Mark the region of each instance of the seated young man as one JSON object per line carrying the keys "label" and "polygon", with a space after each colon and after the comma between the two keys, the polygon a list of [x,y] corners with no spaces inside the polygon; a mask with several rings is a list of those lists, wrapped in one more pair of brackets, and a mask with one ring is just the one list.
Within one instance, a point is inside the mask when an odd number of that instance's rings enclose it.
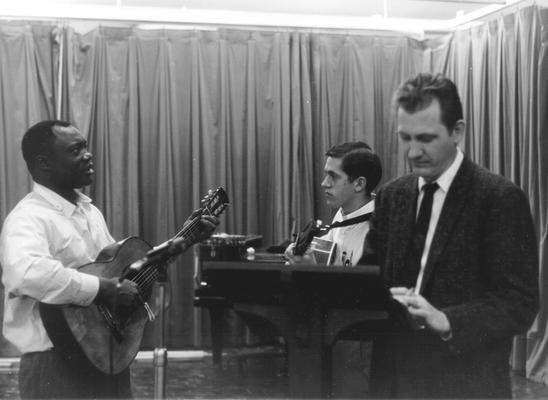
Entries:
{"label": "seated young man", "polygon": [[[321,239],[333,242],[336,246],[330,264],[341,266],[349,266],[356,265],[362,256],[364,240],[369,228],[368,219],[374,209],[374,198],[373,191],[381,179],[382,169],[379,158],[365,142],[349,142],[333,146],[326,154],[327,158],[324,168],[325,177],[322,182],[327,204],[334,209],[338,210],[332,222],[332,228]],[[312,263],[316,261],[310,249],[302,256],[294,254],[295,244],[293,243],[286,250],[284,255],[290,263]],[[334,227],[341,222],[342,226]]]}

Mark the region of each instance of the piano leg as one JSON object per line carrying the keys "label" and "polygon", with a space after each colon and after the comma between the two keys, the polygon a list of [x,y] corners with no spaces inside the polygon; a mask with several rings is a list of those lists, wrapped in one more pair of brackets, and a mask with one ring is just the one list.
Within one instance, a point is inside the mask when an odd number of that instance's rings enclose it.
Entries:
{"label": "piano leg", "polygon": [[215,366],[222,367],[223,334],[223,323],[224,307],[214,307],[209,308],[210,321],[211,327],[212,353],[213,363]]}
{"label": "piano leg", "polygon": [[292,309],[290,315],[288,329],[285,333],[288,349],[288,361],[289,397],[296,398],[329,398],[331,394],[331,345],[324,342],[322,333],[324,329],[323,316],[323,309],[317,305],[309,305],[308,307]]}

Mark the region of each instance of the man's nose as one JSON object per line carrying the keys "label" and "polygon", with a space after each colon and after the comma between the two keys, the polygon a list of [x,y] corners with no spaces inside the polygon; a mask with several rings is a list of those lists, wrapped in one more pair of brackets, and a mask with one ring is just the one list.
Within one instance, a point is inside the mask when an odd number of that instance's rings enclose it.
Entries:
{"label": "man's nose", "polygon": [[91,152],[87,150],[86,149],[83,155],[84,160],[88,161],[92,160],[93,157]]}
{"label": "man's nose", "polygon": [[328,181],[329,181],[328,177],[325,177],[321,183],[321,187],[326,188],[330,186]]}
{"label": "man's nose", "polygon": [[422,154],[422,147],[417,143],[413,143],[413,142],[409,144],[408,152],[407,153],[409,159],[414,159],[421,156]]}

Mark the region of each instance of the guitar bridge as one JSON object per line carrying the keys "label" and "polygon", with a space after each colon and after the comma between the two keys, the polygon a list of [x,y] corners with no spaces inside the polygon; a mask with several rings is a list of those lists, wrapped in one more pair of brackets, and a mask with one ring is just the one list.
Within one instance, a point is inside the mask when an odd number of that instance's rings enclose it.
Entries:
{"label": "guitar bridge", "polygon": [[121,331],[118,326],[118,325],[109,309],[99,304],[98,308],[101,313],[103,316],[111,332],[111,333],[117,342],[120,343],[123,341],[124,337],[121,332]]}
{"label": "guitar bridge", "polygon": [[140,301],[141,301],[143,307],[147,313],[148,318],[151,322],[155,320],[155,315],[148,303],[145,301],[140,292],[138,292],[138,296]]}
{"label": "guitar bridge", "polygon": [[145,300],[142,304],[147,313],[148,318],[151,322],[155,320],[155,315],[152,310],[148,303]]}

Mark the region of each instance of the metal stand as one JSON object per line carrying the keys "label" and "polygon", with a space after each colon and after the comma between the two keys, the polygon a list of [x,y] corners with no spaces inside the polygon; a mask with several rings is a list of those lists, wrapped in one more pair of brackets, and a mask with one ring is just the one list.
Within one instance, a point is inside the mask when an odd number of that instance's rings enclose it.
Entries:
{"label": "metal stand", "polygon": [[159,269],[159,274],[157,282],[159,293],[159,302],[160,306],[159,313],[159,333],[157,336],[157,346],[154,350],[153,356],[154,374],[154,399],[164,399],[166,396],[166,378],[168,354],[165,345],[165,303],[167,280],[166,264]]}

